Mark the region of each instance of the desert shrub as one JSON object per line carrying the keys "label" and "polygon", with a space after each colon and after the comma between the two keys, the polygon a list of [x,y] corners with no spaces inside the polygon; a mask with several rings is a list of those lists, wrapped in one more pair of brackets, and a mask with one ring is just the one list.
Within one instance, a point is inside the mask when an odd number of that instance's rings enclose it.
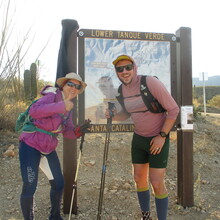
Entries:
{"label": "desert shrub", "polygon": [[194,98],[193,101],[193,105],[196,109],[197,108],[199,107],[201,103],[200,104],[199,100]]}
{"label": "desert shrub", "polygon": [[196,119],[200,118],[201,114],[201,109],[202,111],[201,107],[199,107],[193,106],[193,115],[194,119]]}
{"label": "desert shrub", "polygon": [[208,102],[209,105],[215,107],[220,108],[220,95],[217,95],[215,96],[210,100]]}

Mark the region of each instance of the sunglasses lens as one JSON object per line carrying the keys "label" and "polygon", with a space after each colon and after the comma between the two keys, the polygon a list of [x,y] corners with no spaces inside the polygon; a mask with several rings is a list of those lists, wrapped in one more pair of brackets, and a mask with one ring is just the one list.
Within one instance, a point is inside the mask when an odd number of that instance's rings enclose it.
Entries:
{"label": "sunglasses lens", "polygon": [[81,85],[77,84],[76,83],[75,87],[78,91],[79,90],[81,89]]}
{"label": "sunglasses lens", "polygon": [[118,66],[120,67],[116,67],[116,71],[119,72],[123,72],[124,66]]}
{"label": "sunglasses lens", "polygon": [[66,84],[68,85],[66,86],[73,87],[74,87],[78,90],[80,90],[81,86],[81,85],[73,83],[73,82],[68,81]]}
{"label": "sunglasses lens", "polygon": [[125,68],[128,72],[129,71],[133,69],[133,65],[131,64],[129,64],[125,66]]}
{"label": "sunglasses lens", "polygon": [[124,68],[128,71],[129,71],[133,69],[133,64],[126,64],[128,65],[116,67],[116,71],[119,72],[123,72]]}

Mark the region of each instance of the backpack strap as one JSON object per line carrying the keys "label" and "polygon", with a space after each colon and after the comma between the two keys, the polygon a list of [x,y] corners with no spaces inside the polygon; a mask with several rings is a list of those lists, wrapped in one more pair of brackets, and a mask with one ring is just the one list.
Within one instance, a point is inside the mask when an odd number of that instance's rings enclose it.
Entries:
{"label": "backpack strap", "polygon": [[66,118],[64,115],[64,114],[59,113],[59,114],[63,119],[62,125],[63,124],[64,126],[67,122],[69,118],[72,113],[72,109],[71,112],[70,110]]}
{"label": "backpack strap", "polygon": [[[34,120],[29,114],[30,106],[31,108],[32,104],[36,103],[39,99],[37,99],[33,101],[32,102],[26,110],[26,111],[28,115],[28,120],[25,124],[23,128],[23,131],[26,132],[30,133],[38,131],[52,136],[56,136],[55,137],[59,135],[56,133],[51,132],[46,130],[41,129],[34,125],[33,120]],[[31,127],[32,131],[29,130]],[[25,130],[25,126],[26,124],[26,128]]]}
{"label": "backpack strap", "polygon": [[[149,89],[147,85],[146,80],[147,76],[146,75],[142,75],[141,77],[140,88],[140,93],[142,97],[142,99],[148,110],[153,113],[159,113],[166,112],[166,111],[162,106],[152,94]],[[118,94],[116,97],[116,98],[122,107],[124,111],[128,113],[129,114],[125,107],[123,94],[122,93],[122,84],[121,84],[118,89]],[[135,113],[137,113],[136,111]]]}
{"label": "backpack strap", "polygon": [[118,94],[116,96],[117,101],[118,101],[121,106],[123,110],[124,111],[129,114],[130,114],[126,109],[125,107],[124,100],[122,93],[122,84],[121,84],[118,89]]}
{"label": "backpack strap", "polygon": [[166,111],[161,105],[158,101],[151,93],[147,85],[146,80],[147,76],[143,75],[142,77],[141,75],[141,80],[140,91],[143,101],[149,110],[150,112],[155,113],[161,113]]}
{"label": "backpack strap", "polygon": [[57,137],[58,135],[59,134],[48,131],[38,128],[35,126],[36,127],[36,131],[38,131],[49,135]]}

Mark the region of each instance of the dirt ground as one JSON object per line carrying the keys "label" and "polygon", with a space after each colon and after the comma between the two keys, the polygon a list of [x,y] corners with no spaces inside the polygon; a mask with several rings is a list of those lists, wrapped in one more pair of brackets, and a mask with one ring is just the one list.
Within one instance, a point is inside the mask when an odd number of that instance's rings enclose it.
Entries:
{"label": "dirt ground", "polygon": [[[169,203],[168,220],[209,220],[220,219],[220,180],[219,176],[220,154],[220,117],[217,115],[209,115],[204,118],[200,118],[194,125],[194,206],[185,208],[177,204],[177,157],[176,132],[172,132],[170,154],[166,180],[168,191],[169,189]],[[132,176],[132,169],[130,159],[130,145],[132,133],[112,133],[110,139],[110,146],[109,150],[104,199],[102,215],[104,220],[133,220],[140,219],[140,213],[135,190],[135,185]],[[105,134],[87,134],[85,138],[83,153],[80,164],[78,179],[78,216],[73,215],[71,219],[90,220],[95,220],[97,215],[102,162],[104,149]],[[22,216],[19,203],[19,197],[21,190],[21,180],[17,148],[17,144],[18,138],[16,134],[5,131],[0,131],[0,165],[1,169],[0,176],[0,220],[21,220]],[[38,189],[35,196],[35,220],[43,220],[47,218],[50,210],[49,195],[49,187],[48,182],[44,174],[40,171]],[[153,220],[156,220],[155,206],[153,196],[151,202],[151,209]],[[62,165],[62,138],[60,138],[60,145],[57,149]],[[63,215],[64,220],[68,220],[68,215]]]}

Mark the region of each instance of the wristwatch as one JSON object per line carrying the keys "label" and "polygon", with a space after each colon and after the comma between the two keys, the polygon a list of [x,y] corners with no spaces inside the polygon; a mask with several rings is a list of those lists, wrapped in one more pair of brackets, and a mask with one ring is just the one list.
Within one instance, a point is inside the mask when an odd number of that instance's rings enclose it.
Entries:
{"label": "wristwatch", "polygon": [[162,131],[159,133],[161,137],[167,137],[167,134],[164,132]]}

